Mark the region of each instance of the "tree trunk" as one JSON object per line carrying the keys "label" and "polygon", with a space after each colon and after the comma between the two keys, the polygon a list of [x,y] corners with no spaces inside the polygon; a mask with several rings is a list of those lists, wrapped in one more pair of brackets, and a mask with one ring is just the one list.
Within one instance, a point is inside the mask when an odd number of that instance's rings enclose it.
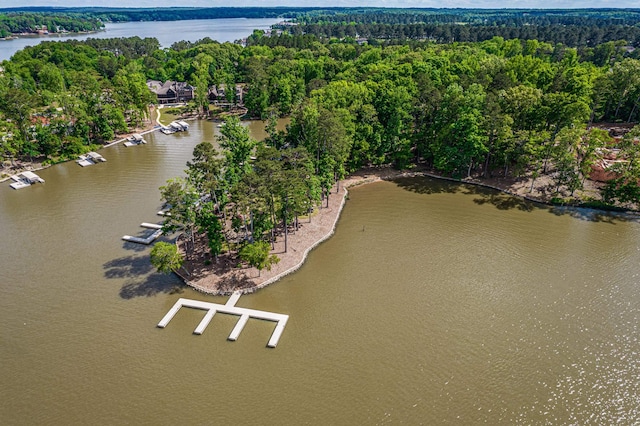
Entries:
{"label": "tree trunk", "polygon": [[640,97],[639,95],[635,102],[631,112],[628,118],[627,123],[630,123],[633,116],[633,114],[634,114],[639,102],[640,102]]}
{"label": "tree trunk", "polygon": [[243,221],[243,225],[245,236],[245,241],[248,240],[249,240],[249,233],[247,224],[246,219],[246,214],[242,216]]}
{"label": "tree trunk", "polygon": [[224,231],[224,229],[221,231],[227,245],[229,253],[231,253],[231,247],[227,234],[228,233]]}
{"label": "tree trunk", "polygon": [[288,249],[288,228],[286,218],[286,210],[283,218],[284,232],[285,241],[284,239],[285,244],[285,248],[284,252],[286,253]]}
{"label": "tree trunk", "polygon": [[530,193],[532,193],[534,187],[534,183],[535,183],[536,178],[535,176],[532,180],[531,185],[529,192]]}
{"label": "tree trunk", "polygon": [[254,212],[250,211],[250,242],[253,243],[254,241],[254,224],[253,213]]}
{"label": "tree trunk", "polygon": [[485,178],[490,177],[489,175],[488,177],[488,171],[491,154],[492,153],[488,152],[486,157],[484,167],[483,174]]}
{"label": "tree trunk", "polygon": [[617,119],[619,111],[621,107],[624,97],[625,96],[627,92],[627,88],[625,88],[625,90],[621,93],[618,104],[616,108],[614,116],[614,120]]}

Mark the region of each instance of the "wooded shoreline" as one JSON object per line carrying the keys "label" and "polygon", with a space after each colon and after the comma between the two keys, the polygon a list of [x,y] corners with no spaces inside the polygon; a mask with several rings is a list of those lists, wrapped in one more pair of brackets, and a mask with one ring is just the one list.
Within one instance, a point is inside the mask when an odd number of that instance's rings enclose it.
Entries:
{"label": "wooded shoreline", "polygon": [[[267,286],[296,271],[303,265],[311,251],[334,234],[338,221],[347,199],[349,188],[381,181],[391,181],[403,178],[416,178],[423,177],[444,180],[459,184],[467,184],[498,191],[503,194],[531,202],[553,206],[550,195],[544,195],[538,191],[532,194],[523,193],[530,185],[530,181],[514,182],[510,180],[489,183],[474,179],[457,179],[440,175],[426,168],[418,168],[411,170],[396,170],[390,167],[364,168],[339,182],[339,192],[333,187],[329,200],[328,207],[319,208],[309,223],[303,222],[299,231],[288,236],[289,250],[285,253],[282,238],[275,243],[275,249],[270,252],[280,257],[280,262],[272,266],[271,270],[262,270],[259,275],[257,268],[247,267],[237,268],[238,261],[227,253],[220,256],[218,263],[206,262],[211,259],[206,252],[206,243],[200,245],[200,252],[186,259],[185,264],[176,274],[183,280],[185,284],[200,292],[212,295],[229,295],[236,291],[246,294],[252,293]],[[182,242],[179,238],[177,242],[180,252],[185,253],[181,246]],[[629,209],[629,213],[638,214]]]}

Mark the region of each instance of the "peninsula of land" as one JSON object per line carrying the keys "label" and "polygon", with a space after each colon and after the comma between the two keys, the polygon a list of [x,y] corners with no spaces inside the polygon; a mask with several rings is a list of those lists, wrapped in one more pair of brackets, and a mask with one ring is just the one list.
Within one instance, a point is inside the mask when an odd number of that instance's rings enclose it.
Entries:
{"label": "peninsula of land", "polygon": [[[487,179],[471,178],[459,180],[440,175],[432,170],[419,166],[409,170],[397,170],[390,167],[380,167],[366,168],[352,174],[333,187],[328,202],[317,208],[311,218],[300,222],[298,231],[288,234],[288,250],[284,251],[284,239],[282,235],[278,236],[271,253],[279,257],[280,261],[267,270],[258,271],[255,267],[238,267],[237,254],[228,252],[220,255],[217,262],[212,262],[204,235],[200,235],[196,242],[196,249],[189,253],[181,249],[185,259],[182,268],[176,272],[187,285],[201,292],[216,295],[228,295],[234,292],[252,293],[273,283],[300,268],[305,261],[309,252],[332,236],[343,208],[348,198],[348,189],[357,186],[382,181],[390,181],[401,178],[424,177],[447,180],[463,184],[475,185],[496,190],[502,192],[496,197],[518,197],[523,200],[545,204],[550,204],[553,197],[553,182],[548,179],[541,179],[538,185],[531,191],[531,177],[519,179]],[[598,190],[594,181],[585,190],[593,194]],[[184,241],[178,240],[178,247],[184,246]]]}

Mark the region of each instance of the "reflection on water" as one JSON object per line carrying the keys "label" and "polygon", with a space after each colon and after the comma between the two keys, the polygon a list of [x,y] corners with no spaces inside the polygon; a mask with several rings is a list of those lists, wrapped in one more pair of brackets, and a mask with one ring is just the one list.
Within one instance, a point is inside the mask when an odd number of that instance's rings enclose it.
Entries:
{"label": "reflection on water", "polygon": [[241,297],[237,306],[291,315],[277,350],[264,348],[274,324],[251,319],[236,343],[226,341],[238,318],[217,314],[202,337],[191,334],[205,312],[184,309],[162,330],[154,327],[180,296],[224,304],[226,298],[205,296],[183,286],[174,276],[155,273],[148,263],[149,248],[120,241],[122,235],[138,232],[140,222],[158,222],[159,186],[182,171],[196,143],[214,137],[214,124],[195,121],[187,134],[149,134],[147,145],[131,148],[117,146],[101,151],[108,162],[83,169],[70,162],[39,172],[47,183],[15,192],[0,184],[0,321],[0,363],[3,367],[0,416],[7,424],[172,423],[275,424],[477,424],[631,424],[640,421],[638,320],[640,311],[637,266],[640,260],[639,226],[635,218],[592,211],[550,208],[475,187],[427,179],[381,182],[352,189],[334,237],[314,250],[300,271],[255,294]]}

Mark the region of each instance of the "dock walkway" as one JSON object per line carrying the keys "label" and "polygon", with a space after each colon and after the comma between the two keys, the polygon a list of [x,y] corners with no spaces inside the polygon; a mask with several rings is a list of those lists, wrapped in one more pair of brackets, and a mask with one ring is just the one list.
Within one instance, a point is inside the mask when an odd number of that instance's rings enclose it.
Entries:
{"label": "dock walkway", "polygon": [[267,344],[268,347],[275,348],[283,332],[289,317],[288,315],[237,307],[235,305],[241,296],[241,292],[234,292],[225,305],[188,299],[180,298],[156,326],[160,328],[165,328],[181,307],[186,307],[205,310],[208,311],[193,333],[201,335],[209,324],[216,312],[240,316],[239,320],[229,336],[228,340],[233,341],[237,340],[241,332],[250,318],[254,318],[264,320],[277,322],[276,326]]}
{"label": "dock walkway", "polygon": [[122,239],[129,242],[133,242],[141,244],[149,245],[150,243],[154,241],[161,236],[163,232],[162,229],[162,225],[144,222],[139,226],[149,229],[153,229],[155,230],[152,234],[145,238],[131,236],[129,235],[123,235]]}

